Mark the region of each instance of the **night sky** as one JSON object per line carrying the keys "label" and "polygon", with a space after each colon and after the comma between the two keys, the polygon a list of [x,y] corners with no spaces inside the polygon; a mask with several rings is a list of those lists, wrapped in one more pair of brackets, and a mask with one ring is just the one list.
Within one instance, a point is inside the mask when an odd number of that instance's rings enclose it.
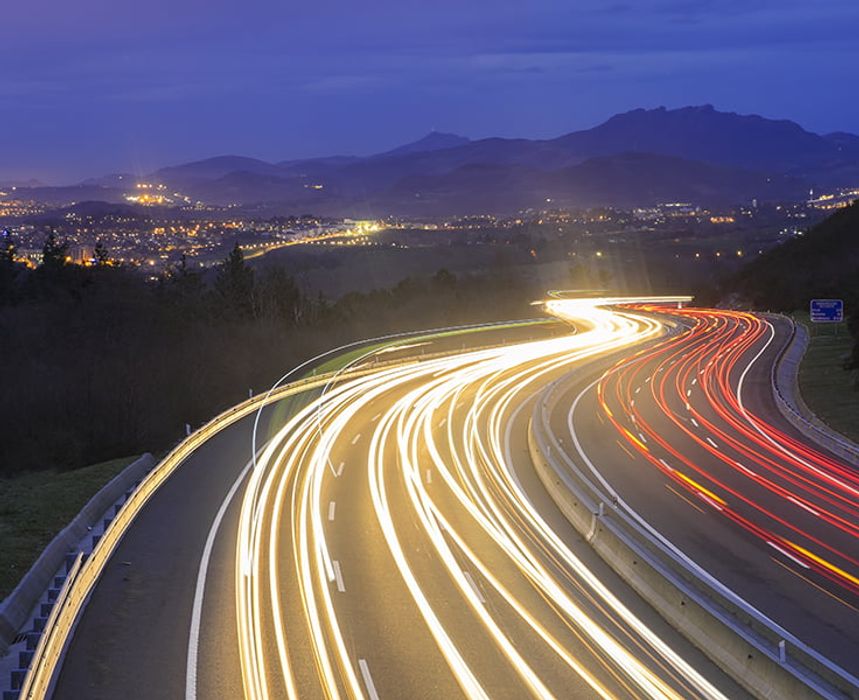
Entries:
{"label": "night sky", "polygon": [[781,0],[631,0],[624,2],[589,0],[382,0],[316,0],[298,3],[285,0],[31,0],[3,4],[0,26],[0,179],[35,177],[54,184],[111,172],[147,173],[163,165],[230,152],[274,160],[318,155],[371,153],[411,141],[434,129],[470,136],[550,137],[596,124],[614,113],[634,108],[712,103],[721,109],[795,120],[813,131],[859,131],[859,3],[854,0]]}

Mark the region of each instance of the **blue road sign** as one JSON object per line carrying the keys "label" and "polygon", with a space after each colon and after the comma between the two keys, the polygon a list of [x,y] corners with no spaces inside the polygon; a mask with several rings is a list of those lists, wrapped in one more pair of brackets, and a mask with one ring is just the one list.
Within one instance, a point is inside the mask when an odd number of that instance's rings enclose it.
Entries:
{"label": "blue road sign", "polygon": [[810,303],[810,321],[817,323],[826,323],[843,322],[844,318],[844,304],[842,299],[813,299]]}

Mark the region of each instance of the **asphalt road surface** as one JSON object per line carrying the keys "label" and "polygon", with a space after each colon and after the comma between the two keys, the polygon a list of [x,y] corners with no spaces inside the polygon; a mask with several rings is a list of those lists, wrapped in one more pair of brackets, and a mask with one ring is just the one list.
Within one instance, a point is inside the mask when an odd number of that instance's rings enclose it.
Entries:
{"label": "asphalt road surface", "polygon": [[[578,332],[551,336],[536,329],[534,339],[411,362],[390,363],[265,410],[255,467],[250,465],[252,417],[225,428],[200,447],[151,498],[112,556],[79,621],[60,671],[55,698],[365,697],[370,698],[529,697],[743,697],[743,692],[661,619],[597,557],[560,514],[533,471],[526,447],[527,422],[535,399],[550,381],[569,376],[569,407],[608,357],[659,347],[663,325],[647,313],[616,314],[591,304],[557,301],[552,311],[575,324]],[[693,493],[668,491],[664,477],[642,453],[617,440],[624,427],[607,419],[596,390],[584,393],[571,421],[586,450],[612,465],[606,476],[628,501],[684,547],[708,549],[718,576],[746,585],[756,577],[741,568],[752,564],[773,575],[764,585],[797,585],[795,603],[827,599],[836,611],[850,591],[815,570],[825,594],[776,562],[778,552]],[[683,453],[702,447],[641,397],[635,408]],[[748,374],[748,410],[765,412],[766,394]],[[605,377],[605,404],[614,405],[614,383],[637,382],[618,371]],[[716,494],[717,486],[691,471],[687,477]],[[667,342],[704,343],[690,331]],[[698,420],[726,420],[707,413],[703,398]],[[557,415],[557,431],[569,430],[566,415]],[[686,408],[672,397],[671,412]],[[643,374],[659,358],[644,361]]]}
{"label": "asphalt road surface", "polygon": [[599,379],[603,371],[572,375],[552,420],[552,431],[565,439],[568,454],[584,469],[588,469],[582,453],[595,465],[600,478],[617,494],[620,504],[637,513],[695,562],[766,615],[852,673],[859,673],[859,472],[811,444],[780,415],[773,397],[770,370],[790,336],[790,324],[774,317],[772,322],[746,314],[688,309],[673,314],[692,330],[650,346],[637,357],[625,358]]}

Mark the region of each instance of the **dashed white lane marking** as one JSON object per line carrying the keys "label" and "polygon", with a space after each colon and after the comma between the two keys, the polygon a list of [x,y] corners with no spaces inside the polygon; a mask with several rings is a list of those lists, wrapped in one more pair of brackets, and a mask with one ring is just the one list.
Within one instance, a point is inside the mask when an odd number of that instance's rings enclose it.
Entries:
{"label": "dashed white lane marking", "polygon": [[345,587],[343,579],[340,565],[339,560],[334,560],[333,563],[334,572],[337,588],[339,592],[345,592]]}
{"label": "dashed white lane marking", "polygon": [[373,700],[380,700],[377,692],[367,663],[365,659],[361,658],[359,661],[359,666],[369,697]]}
{"label": "dashed white lane marking", "polygon": [[691,421],[696,428],[699,428],[700,426],[699,424],[694,417],[690,419],[692,420]]}
{"label": "dashed white lane marking", "polygon": [[757,474],[747,467],[741,463],[734,460],[734,464],[743,471],[750,475],[751,476],[756,478]]}
{"label": "dashed white lane marking", "polygon": [[330,501],[328,508],[328,521],[334,521],[335,517],[335,513],[336,505],[335,501]]}
{"label": "dashed white lane marking", "polygon": [[799,565],[806,569],[810,569],[810,566],[792,555],[784,549],[771,541],[767,541],[767,544],[772,547],[785,556]]}
{"label": "dashed white lane marking", "polygon": [[431,484],[432,482],[432,472],[430,469],[426,469],[425,476],[426,485],[427,484]]}
{"label": "dashed white lane marking", "polygon": [[444,428],[447,422],[447,418],[445,417],[440,421],[439,426],[440,428]]}
{"label": "dashed white lane marking", "polygon": [[813,515],[818,516],[821,514],[814,509],[804,503],[793,497],[788,496],[788,500],[792,501],[793,503],[807,511]]}
{"label": "dashed white lane marking", "polygon": [[345,462],[340,462],[338,466],[334,472],[335,477],[339,477],[342,473],[345,466]]}
{"label": "dashed white lane marking", "polygon": [[688,398],[691,394],[691,388],[686,390],[686,395]]}
{"label": "dashed white lane marking", "polygon": [[373,416],[372,421],[373,422],[377,421],[381,415],[381,413],[378,413]]}
{"label": "dashed white lane marking", "polygon": [[709,437],[706,437],[707,442],[713,447],[717,449],[718,449],[718,445]]}
{"label": "dashed white lane marking", "polygon": [[471,587],[481,603],[485,604],[485,599],[481,591],[474,580],[471,575],[469,571],[463,571],[464,575],[468,581]]}
{"label": "dashed white lane marking", "polygon": [[361,433],[357,433],[353,438],[351,442],[352,445],[355,445],[361,437]]}
{"label": "dashed white lane marking", "polygon": [[697,382],[697,377],[695,377],[694,379],[693,377],[691,384],[694,386]]}
{"label": "dashed white lane marking", "polygon": [[640,386],[636,388],[635,393],[638,394],[641,390],[641,386]]}

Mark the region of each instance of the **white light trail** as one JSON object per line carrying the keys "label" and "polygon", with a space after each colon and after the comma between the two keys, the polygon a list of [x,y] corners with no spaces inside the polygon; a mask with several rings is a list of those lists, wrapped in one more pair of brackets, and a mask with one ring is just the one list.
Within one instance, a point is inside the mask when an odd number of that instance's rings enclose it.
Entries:
{"label": "white light trail", "polygon": [[[569,548],[532,503],[511,463],[509,440],[514,416],[547,382],[588,359],[658,336],[664,328],[646,315],[610,308],[622,302],[676,303],[678,298],[553,300],[545,308],[576,327],[569,335],[394,365],[339,382],[289,420],[270,441],[257,462],[243,500],[239,526],[236,575],[238,619],[244,689],[247,697],[296,696],[310,687],[330,698],[367,696],[367,650],[356,651],[355,627],[361,623],[343,612],[341,600],[360,593],[343,585],[344,551],[332,553],[332,534],[347,516],[334,517],[332,490],[348,479],[353,499],[369,497],[376,520],[376,535],[393,563],[379,577],[394,575],[456,683],[467,697],[489,697],[488,678],[456,629],[465,619],[489,657],[500,659],[535,698],[565,694],[547,664],[576,677],[601,698],[621,693],[650,698],[721,697],[717,690],[618,599]],[[528,629],[549,654],[525,654],[510,626]],[[334,456],[349,452],[349,472]],[[426,556],[435,562],[432,576],[426,574]],[[369,440],[359,440],[358,427],[369,432]],[[476,574],[489,585],[484,591],[477,585]],[[300,602],[286,603],[284,590]],[[273,634],[277,653],[270,654]]]}

